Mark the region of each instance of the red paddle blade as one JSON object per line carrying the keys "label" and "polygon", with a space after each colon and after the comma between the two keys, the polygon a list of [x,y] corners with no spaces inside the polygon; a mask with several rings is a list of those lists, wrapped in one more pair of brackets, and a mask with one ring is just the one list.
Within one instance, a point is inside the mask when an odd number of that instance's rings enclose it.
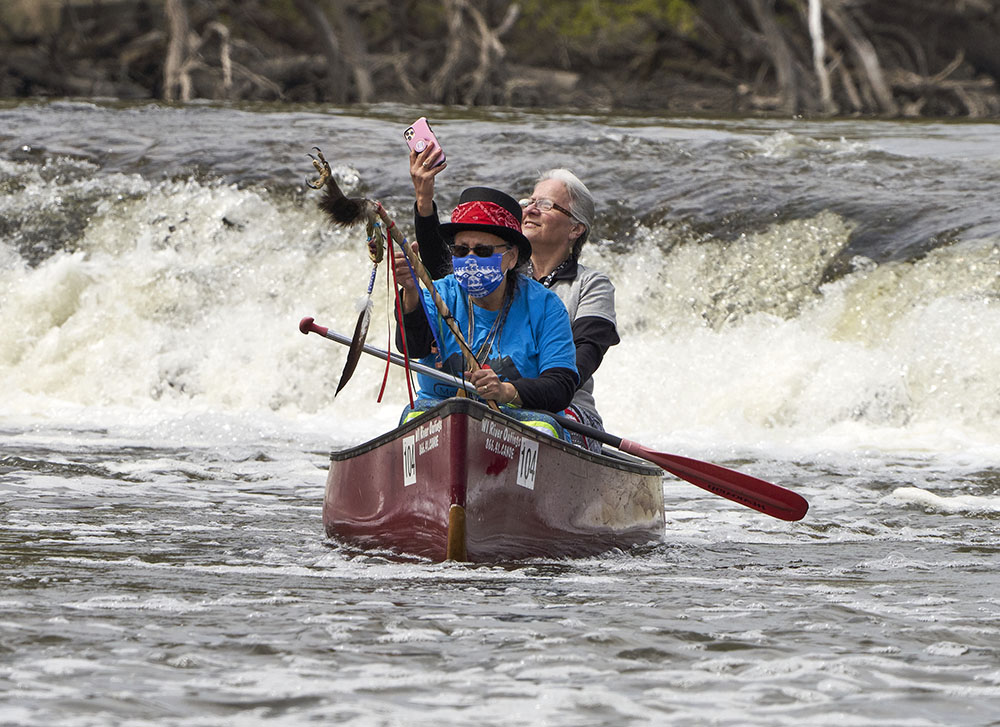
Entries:
{"label": "red paddle blade", "polygon": [[788,521],[797,521],[804,517],[808,509],[808,503],[803,497],[794,492],[752,476],[710,463],[681,456],[652,451],[642,445],[623,439],[620,449],[651,462],[674,475],[708,491],[773,517]]}

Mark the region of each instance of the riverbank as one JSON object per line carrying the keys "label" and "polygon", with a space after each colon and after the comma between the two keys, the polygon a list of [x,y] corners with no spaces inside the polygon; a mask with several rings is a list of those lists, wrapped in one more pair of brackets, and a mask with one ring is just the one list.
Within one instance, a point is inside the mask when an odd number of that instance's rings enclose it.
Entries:
{"label": "riverbank", "polygon": [[91,97],[128,99],[320,102],[337,104],[391,102],[419,105],[536,107],[583,110],[633,110],[657,113],[730,115],[928,117],[1000,118],[999,65],[994,42],[1000,35],[1000,10],[990,3],[905,0],[890,5],[868,1],[808,0],[809,14],[758,0],[672,0],[649,10],[644,3],[598,0],[581,8],[564,0],[478,3],[412,1],[389,5],[263,0],[71,0],[12,0],[0,10],[0,97]]}

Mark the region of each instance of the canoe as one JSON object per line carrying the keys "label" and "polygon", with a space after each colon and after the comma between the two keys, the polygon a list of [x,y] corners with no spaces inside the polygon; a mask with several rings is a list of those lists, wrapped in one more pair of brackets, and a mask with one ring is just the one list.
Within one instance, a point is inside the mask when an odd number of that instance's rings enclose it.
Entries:
{"label": "canoe", "polygon": [[323,505],[323,523],[329,538],[365,548],[385,549],[436,561],[494,562],[514,559],[580,557],[662,540],[664,525],[662,469],[628,455],[609,452],[598,455],[541,432],[467,398],[452,398],[399,427],[362,445],[332,452]]}

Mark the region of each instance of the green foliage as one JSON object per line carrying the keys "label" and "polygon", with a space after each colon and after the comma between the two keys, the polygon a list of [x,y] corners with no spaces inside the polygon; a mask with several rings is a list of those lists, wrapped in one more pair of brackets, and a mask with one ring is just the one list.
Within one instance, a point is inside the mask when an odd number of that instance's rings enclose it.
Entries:
{"label": "green foliage", "polygon": [[697,12],[689,0],[587,0],[580,2],[569,0],[521,0],[524,21],[538,30],[574,41],[639,44],[654,32],[667,30],[682,36],[689,36],[694,30]]}
{"label": "green foliage", "polygon": [[277,20],[290,23],[300,21],[301,16],[299,11],[292,0],[265,0],[263,7],[272,13]]}

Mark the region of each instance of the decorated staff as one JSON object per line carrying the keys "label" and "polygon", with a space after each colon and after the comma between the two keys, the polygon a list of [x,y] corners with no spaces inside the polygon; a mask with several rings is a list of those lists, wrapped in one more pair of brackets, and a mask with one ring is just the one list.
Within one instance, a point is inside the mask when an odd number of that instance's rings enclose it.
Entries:
{"label": "decorated staff", "polygon": [[[419,280],[429,292],[439,314],[453,334],[462,352],[468,370],[475,372],[481,368],[478,360],[467,344],[459,327],[448,308],[438,293],[419,256],[410,249],[405,239],[380,202],[363,198],[348,198],[337,185],[328,162],[319,148],[314,146],[315,154],[310,156],[319,175],[317,179],[306,182],[312,189],[325,189],[319,205],[335,225],[347,227],[364,222],[368,228],[370,254],[376,267],[379,263],[372,252],[373,236],[380,236],[383,244],[387,233],[389,244],[395,242]],[[360,357],[367,332],[366,310],[360,314],[338,392],[352,374]],[[370,296],[374,281],[375,273],[374,268],[368,290]],[[497,403],[489,401],[491,408],[498,409]],[[383,234],[379,220],[386,227]]]}

